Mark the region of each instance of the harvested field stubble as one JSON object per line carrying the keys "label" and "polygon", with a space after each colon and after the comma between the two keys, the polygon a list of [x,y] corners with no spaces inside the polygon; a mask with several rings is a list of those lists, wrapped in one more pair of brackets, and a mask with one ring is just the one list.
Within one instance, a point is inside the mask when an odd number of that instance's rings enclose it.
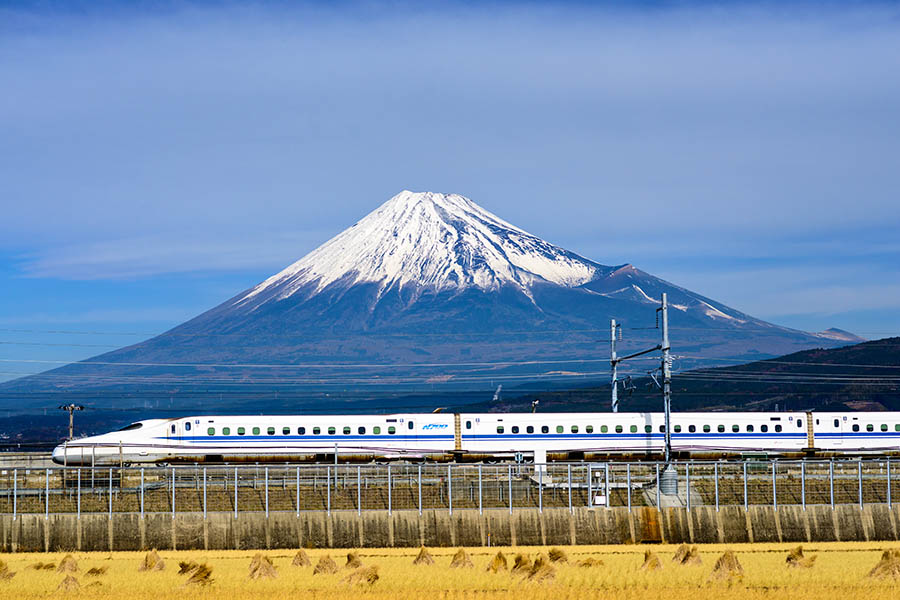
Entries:
{"label": "harvested field stubble", "polygon": [[[10,582],[0,582],[0,600],[32,600],[67,597],[110,600],[280,600],[284,598],[314,598],[318,600],[345,600],[364,596],[370,600],[429,600],[436,597],[451,600],[574,600],[588,599],[619,600],[692,600],[726,594],[729,600],[866,600],[897,596],[893,572],[900,574],[900,543],[816,543],[804,548],[804,556],[818,556],[814,569],[788,569],[784,558],[796,544],[698,545],[698,553],[710,557],[701,565],[689,568],[672,567],[676,545],[653,545],[652,551],[665,567],[651,572],[641,568],[647,546],[565,546],[568,562],[550,562],[549,547],[463,548],[474,569],[448,567],[458,548],[428,548],[435,561],[431,566],[413,566],[413,560],[421,549],[368,548],[355,550],[364,567],[341,570],[347,550],[305,550],[313,565],[329,555],[340,557],[332,575],[313,575],[313,567],[291,568],[298,548],[265,551],[279,577],[249,580],[247,568],[256,551],[164,551],[165,558],[172,563],[168,570],[138,573],[146,554],[137,552],[117,553],[72,553],[84,576],[27,567],[38,562],[58,565],[64,553],[35,554],[19,553],[2,555],[8,571],[17,573]],[[743,571],[743,577],[731,577],[734,565],[728,558],[718,572],[729,574],[709,581],[716,561],[728,549]],[[519,571],[488,568],[501,552],[513,568],[515,555],[521,555]],[[174,566],[180,562],[190,566],[189,572],[180,575]],[[106,567],[103,577],[89,578],[88,572]],[[877,564],[884,578],[868,575]],[[63,579],[71,575],[68,585],[57,591]]]}

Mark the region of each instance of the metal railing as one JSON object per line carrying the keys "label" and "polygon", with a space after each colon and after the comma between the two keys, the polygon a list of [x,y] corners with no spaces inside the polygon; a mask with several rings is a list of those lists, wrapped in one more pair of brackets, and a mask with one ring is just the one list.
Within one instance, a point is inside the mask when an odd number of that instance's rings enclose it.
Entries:
{"label": "metal railing", "polygon": [[654,463],[451,464],[277,465],[129,467],[16,468],[0,471],[0,514],[19,514],[174,513],[245,512],[269,512],[400,510],[502,510],[587,507],[698,506],[785,506],[889,504],[900,499],[893,480],[896,467],[889,459],[850,461],[798,461],[686,462],[672,463],[678,474],[678,495],[663,495],[658,484],[665,465]]}

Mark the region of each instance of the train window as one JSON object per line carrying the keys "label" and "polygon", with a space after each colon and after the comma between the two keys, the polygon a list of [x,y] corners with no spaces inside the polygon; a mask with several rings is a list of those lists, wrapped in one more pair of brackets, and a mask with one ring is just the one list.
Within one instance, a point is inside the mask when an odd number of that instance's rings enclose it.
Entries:
{"label": "train window", "polygon": [[650,425],[645,425],[644,429],[645,431],[645,433],[652,433],[652,426]]}
{"label": "train window", "polygon": [[782,430],[782,425],[780,424],[776,424],[775,427],[775,431],[777,432],[781,432]]}
{"label": "train window", "polygon": [[585,429],[585,432],[589,434],[592,434],[594,430],[593,426],[591,425],[587,425]]}
{"label": "train window", "polygon": [[526,432],[530,434],[534,433],[534,427],[532,426],[527,426],[526,431]]}
{"label": "train window", "polygon": [[408,429],[412,430],[413,428],[414,430],[414,422],[412,421],[408,421]]}
{"label": "train window", "polygon": [[254,427],[252,430],[253,435],[259,435],[260,433],[260,428],[258,427]]}
{"label": "train window", "polygon": [[223,435],[230,435],[230,428],[228,427],[223,427],[222,432]]}
{"label": "train window", "polygon": [[735,424],[732,427],[732,432],[736,433],[740,431],[739,425]]}
{"label": "train window", "polygon": [[724,433],[725,431],[725,427],[723,424],[719,424],[717,428],[717,431],[720,433]]}
{"label": "train window", "polygon": [[504,427],[498,425],[496,429],[497,433],[500,434],[504,433]]}
{"label": "train window", "polygon": [[691,433],[695,433],[696,431],[696,426],[694,425],[689,425],[688,430]]}
{"label": "train window", "polygon": [[306,432],[305,427],[298,427],[297,431],[298,435],[304,435]]}
{"label": "train window", "polygon": [[711,429],[710,424],[709,426],[708,424],[703,426],[703,432],[706,433],[710,433]]}
{"label": "train window", "polygon": [[519,427],[517,426],[512,426],[511,428],[511,432],[515,434],[519,433]]}
{"label": "train window", "polygon": [[185,422],[184,425],[185,431],[190,431],[191,429],[191,423],[189,422]]}
{"label": "train window", "polygon": [[617,425],[615,428],[616,433],[621,433],[623,432],[623,428],[621,425]]}
{"label": "train window", "polygon": [[467,420],[466,423],[466,429],[471,429],[472,427],[472,422],[469,420]]}
{"label": "train window", "polygon": [[630,428],[630,432],[632,433],[636,433],[637,431],[637,426],[635,425],[631,425]]}
{"label": "train window", "polygon": [[366,432],[366,428],[362,426],[358,427],[358,434],[360,435],[364,435]]}
{"label": "train window", "polygon": [[351,429],[349,426],[345,426],[342,431],[343,433],[343,435],[348,435],[351,433]]}
{"label": "train window", "polygon": [[396,427],[394,426],[389,426],[388,429],[388,433],[392,435],[396,433]]}
{"label": "train window", "polygon": [[[119,431],[128,431],[140,429],[143,425],[143,424],[139,422],[137,423],[133,423],[126,426],[118,430]],[[174,426],[173,428],[173,434],[174,432]]]}
{"label": "train window", "polygon": [[213,427],[209,427],[207,431],[208,435],[211,436],[215,435],[215,428]]}
{"label": "train window", "polygon": [[270,435],[275,435],[276,431],[274,427],[268,427],[267,430],[267,434]]}
{"label": "train window", "polygon": [[900,431],[900,424],[895,424],[895,431]]}
{"label": "train window", "polygon": [[803,423],[802,419],[797,419],[797,424],[798,428],[802,428],[803,424]]}
{"label": "train window", "polygon": [[313,434],[316,435],[320,435],[321,431],[321,428],[319,427],[314,427],[313,430]]}
{"label": "train window", "polygon": [[748,432],[752,432],[754,431],[754,427],[752,424],[748,424],[746,427],[746,431]]}
{"label": "train window", "polygon": [[290,435],[290,427],[283,427],[282,432],[283,435]]}
{"label": "train window", "polygon": [[834,427],[839,427],[839,419],[834,419]]}
{"label": "train window", "polygon": [[556,432],[559,433],[563,433],[564,431],[564,427],[560,425],[556,427]]}
{"label": "train window", "polygon": [[676,433],[680,433],[682,428],[681,429],[681,425],[675,425],[674,428],[674,432]]}
{"label": "train window", "polygon": [[245,428],[243,427],[238,427],[237,430],[237,434],[240,435],[245,435]]}
{"label": "train window", "polygon": [[328,427],[328,434],[331,435],[335,435],[336,433],[336,428],[334,427]]}
{"label": "train window", "polygon": [[881,427],[881,431],[884,432],[888,431],[888,427],[887,424],[882,424]]}
{"label": "train window", "polygon": [[373,429],[373,433],[375,434],[379,434],[381,433],[381,429],[380,426],[374,426]]}
{"label": "train window", "polygon": [[541,429],[542,433],[546,433],[545,434],[549,432],[549,427],[545,425],[541,427]]}
{"label": "train window", "polygon": [[176,432],[176,425],[172,424],[174,425],[171,425],[171,434],[173,434],[173,436]]}
{"label": "train window", "polygon": [[601,433],[607,433],[608,431],[608,426],[606,425],[602,425],[600,429]]}
{"label": "train window", "polygon": [[659,432],[661,433],[665,433],[665,427],[664,425],[660,425],[659,428]]}
{"label": "train window", "polygon": [[866,431],[868,432],[872,432],[874,431],[874,427],[873,424],[867,424],[866,427]]}
{"label": "train window", "polygon": [[572,425],[571,428],[571,432],[574,433],[578,433],[579,429],[580,428],[576,425]]}
{"label": "train window", "polygon": [[760,431],[763,432],[767,432],[768,430],[768,425],[764,424],[763,423],[760,427]]}
{"label": "train window", "polygon": [[854,432],[858,432],[859,430],[859,425],[857,424],[853,424],[852,427],[852,429]]}

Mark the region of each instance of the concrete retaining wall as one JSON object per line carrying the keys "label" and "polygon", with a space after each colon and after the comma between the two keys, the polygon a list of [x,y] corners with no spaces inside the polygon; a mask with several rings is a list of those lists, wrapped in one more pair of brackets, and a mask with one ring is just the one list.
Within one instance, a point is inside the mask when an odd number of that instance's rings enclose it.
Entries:
{"label": "concrete retaining wall", "polygon": [[900,506],[868,505],[861,509],[856,506],[814,506],[804,510],[799,506],[765,507],[724,507],[718,512],[712,507],[656,509],[648,508],[575,509],[517,510],[511,514],[506,510],[458,511],[451,515],[444,511],[396,511],[389,515],[386,511],[350,512],[272,513],[268,518],[262,513],[210,513],[205,520],[201,513],[149,514],[143,518],[133,513],[58,515],[0,515],[0,551],[124,550],[161,549],[251,549],[313,547],[385,547],[519,545],[615,544],[624,543],[693,543],[872,541],[899,540]]}

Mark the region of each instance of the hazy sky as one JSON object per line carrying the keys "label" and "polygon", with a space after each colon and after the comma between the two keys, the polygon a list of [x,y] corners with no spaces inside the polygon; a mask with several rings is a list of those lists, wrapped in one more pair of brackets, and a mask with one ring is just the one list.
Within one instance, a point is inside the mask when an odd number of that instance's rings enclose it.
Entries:
{"label": "hazy sky", "polygon": [[341,3],[337,5],[166,3],[164,9],[109,3],[40,3],[0,7],[0,360],[0,379],[53,365],[10,361],[80,359],[164,330],[249,287],[303,255],[403,189],[457,192],[536,235],[607,265],[627,262],[761,318],[810,331],[836,326],[873,338],[900,334],[900,14],[897,3],[617,3],[598,8],[589,3]]}

